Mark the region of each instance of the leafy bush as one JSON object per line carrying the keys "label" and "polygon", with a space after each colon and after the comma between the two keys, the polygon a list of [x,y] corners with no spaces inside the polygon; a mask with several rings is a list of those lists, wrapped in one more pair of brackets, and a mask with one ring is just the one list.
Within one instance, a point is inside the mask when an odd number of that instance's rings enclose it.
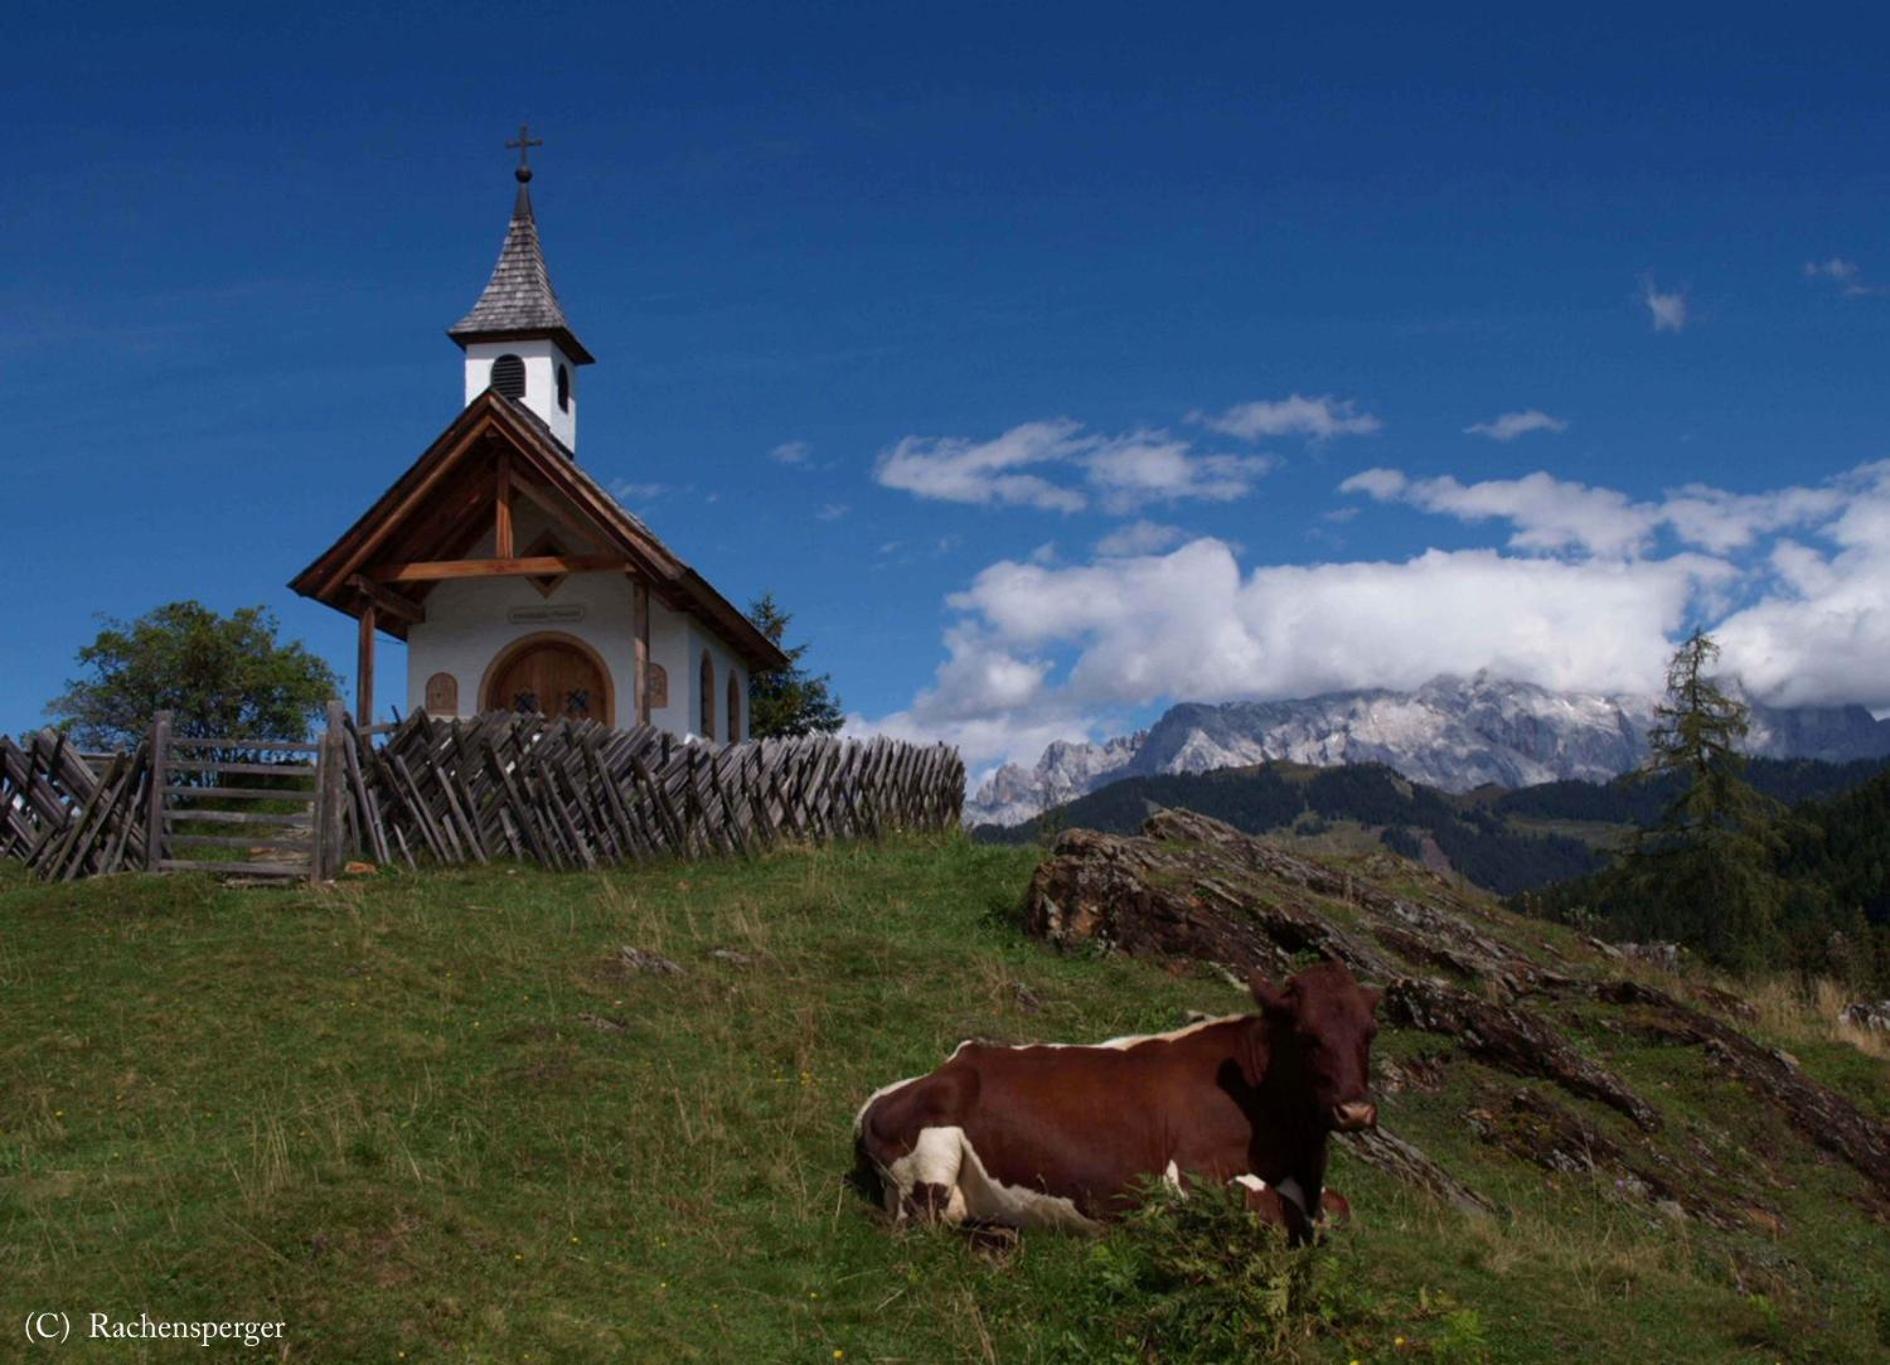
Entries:
{"label": "leafy bush", "polygon": [[1301,1249],[1288,1247],[1285,1232],[1249,1212],[1239,1186],[1199,1186],[1182,1195],[1159,1183],[1147,1191],[1143,1202],[1091,1251],[1096,1291],[1132,1358],[1216,1362],[1258,1358],[1281,1349],[1289,1339],[1337,1329],[1365,1317],[1360,1275],[1341,1243]]}

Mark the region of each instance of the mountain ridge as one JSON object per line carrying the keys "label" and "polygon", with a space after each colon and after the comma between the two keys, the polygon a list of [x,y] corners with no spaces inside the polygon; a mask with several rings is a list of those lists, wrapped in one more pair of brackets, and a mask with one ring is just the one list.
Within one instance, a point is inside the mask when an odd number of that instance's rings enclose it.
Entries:
{"label": "mountain ridge", "polygon": [[[1468,677],[1442,675],[1411,691],[1364,689],[1282,701],[1174,704],[1147,730],[1098,742],[1058,741],[1030,768],[1014,763],[998,768],[966,804],[966,824],[1021,824],[1047,809],[1125,777],[1204,772],[1284,760],[1316,767],[1379,762],[1412,780],[1456,794],[1489,785],[1516,788],[1569,779],[1604,782],[1642,765],[1657,699],[1629,694],[1562,692],[1481,673]],[[1863,706],[1776,708],[1754,702],[1747,748],[1753,756],[1841,761],[1890,755],[1890,721],[1878,721]]]}

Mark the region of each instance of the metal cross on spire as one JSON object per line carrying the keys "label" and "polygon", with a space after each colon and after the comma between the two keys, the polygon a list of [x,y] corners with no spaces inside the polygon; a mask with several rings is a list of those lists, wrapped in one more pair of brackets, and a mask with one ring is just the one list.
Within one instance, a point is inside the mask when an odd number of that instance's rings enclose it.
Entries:
{"label": "metal cross on spire", "polygon": [[517,138],[506,142],[507,149],[516,148],[519,152],[519,164],[515,171],[515,176],[521,183],[529,181],[532,177],[532,171],[528,162],[529,148],[543,146],[543,140],[530,138],[528,125],[522,123]]}

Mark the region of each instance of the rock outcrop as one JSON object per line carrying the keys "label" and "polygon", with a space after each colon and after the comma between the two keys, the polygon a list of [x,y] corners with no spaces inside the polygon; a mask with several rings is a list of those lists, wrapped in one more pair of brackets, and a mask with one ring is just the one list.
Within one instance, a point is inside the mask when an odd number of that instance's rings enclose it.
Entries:
{"label": "rock outcrop", "polygon": [[[1816,1149],[1853,1167],[1867,1187],[1859,1203],[1890,1210],[1890,1128],[1805,1072],[1788,1054],[1757,1041],[1734,1025],[1754,1018],[1750,1005],[1721,988],[1669,978],[1702,1009],[1623,971],[1654,972],[1609,947],[1564,936],[1559,948],[1547,941],[1547,927],[1513,916],[1411,863],[1380,853],[1342,865],[1304,857],[1189,811],[1160,811],[1133,837],[1068,830],[1035,874],[1024,906],[1025,929],[1055,946],[1207,964],[1239,982],[1255,971],[1277,978],[1318,957],[1338,958],[1385,991],[1382,1015],[1389,1027],[1448,1043],[1378,1054],[1387,1125],[1397,1124],[1398,1095],[1443,1094],[1448,1077],[1468,1064],[1476,1101],[1458,1114],[1459,1124],[1487,1144],[1549,1172],[1594,1179],[1602,1189],[1666,1216],[1698,1218],[1720,1228],[1769,1228],[1779,1223],[1750,1170],[1731,1176],[1718,1152],[1740,1145],[1703,1131],[1696,1117],[1666,1112],[1656,1091],[1626,1075],[1610,1053],[1618,1042],[1698,1049],[1701,1075],[1731,1077]],[[1461,1208],[1489,1208],[1493,1202],[1389,1128],[1348,1144],[1356,1156]]]}

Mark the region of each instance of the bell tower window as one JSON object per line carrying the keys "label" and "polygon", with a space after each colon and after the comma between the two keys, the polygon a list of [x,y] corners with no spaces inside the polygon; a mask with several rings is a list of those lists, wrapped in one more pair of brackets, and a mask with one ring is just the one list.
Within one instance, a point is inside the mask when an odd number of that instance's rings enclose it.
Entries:
{"label": "bell tower window", "polygon": [[568,367],[561,362],[557,365],[556,376],[556,394],[558,409],[563,412],[568,412],[570,407],[571,381]]}
{"label": "bell tower window", "polygon": [[526,389],[526,374],[524,362],[518,355],[509,353],[499,356],[492,364],[490,386],[505,398],[523,399]]}

